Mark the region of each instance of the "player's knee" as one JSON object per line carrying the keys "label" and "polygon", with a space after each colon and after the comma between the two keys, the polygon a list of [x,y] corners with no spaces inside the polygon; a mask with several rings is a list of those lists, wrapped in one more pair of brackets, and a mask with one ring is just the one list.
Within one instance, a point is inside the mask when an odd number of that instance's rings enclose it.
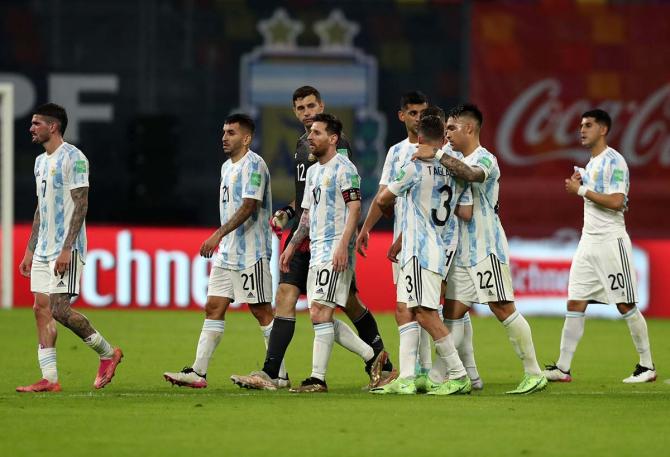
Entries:
{"label": "player's knee", "polygon": [[411,311],[407,308],[406,304],[402,303],[397,303],[396,306],[395,315],[396,323],[399,325],[404,325],[414,320],[414,317]]}
{"label": "player's knee", "polygon": [[283,317],[294,317],[296,304],[300,292],[297,287],[283,283],[278,287],[275,299],[276,308],[274,313],[278,316]]}
{"label": "player's knee", "polygon": [[585,312],[588,303],[587,301],[577,300],[568,300],[567,305],[567,311],[574,312]]}
{"label": "player's knee", "polygon": [[635,308],[635,304],[619,303],[618,302],[617,307],[618,311],[623,315],[627,314],[629,312]]}
{"label": "player's knee", "polygon": [[268,325],[273,319],[273,314],[271,306],[269,303],[262,303],[260,304],[250,304],[249,307],[252,314],[257,320],[260,325]]}
{"label": "player's knee", "polygon": [[205,311],[207,319],[222,320],[225,316],[225,312],[227,308],[227,303],[225,298],[208,296],[205,306]]}

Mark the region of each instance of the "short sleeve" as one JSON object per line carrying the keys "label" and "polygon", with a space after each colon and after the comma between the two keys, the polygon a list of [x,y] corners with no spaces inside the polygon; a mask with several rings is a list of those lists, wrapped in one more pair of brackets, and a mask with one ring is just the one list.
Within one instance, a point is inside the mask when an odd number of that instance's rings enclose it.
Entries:
{"label": "short sleeve", "polygon": [[304,209],[309,209],[311,205],[312,191],[312,181],[314,172],[313,170],[317,167],[308,167],[305,183],[305,188],[303,194],[303,198],[300,206]]}
{"label": "short sleeve", "polygon": [[345,191],[353,189],[360,189],[361,183],[360,185],[361,180],[356,168],[352,165],[347,167],[342,167],[338,172],[337,180],[340,191]]}
{"label": "short sleeve", "polygon": [[268,175],[261,165],[261,161],[253,161],[249,160],[244,166],[241,177],[242,181],[242,198],[248,198],[261,201],[263,200],[264,191],[268,180]]}
{"label": "short sleeve", "polygon": [[394,157],[396,156],[395,152],[398,147],[393,147],[388,150],[383,167],[382,172],[380,179],[379,184],[380,185],[388,186],[391,179],[391,173],[393,164],[396,158]]}
{"label": "short sleeve", "polygon": [[390,192],[397,196],[403,196],[416,184],[420,181],[420,174],[417,169],[420,165],[415,162],[408,162],[402,166],[394,181],[389,184],[387,188]]}
{"label": "short sleeve", "polygon": [[84,187],[89,187],[89,163],[84,154],[77,150],[76,153],[70,154],[63,175],[64,185],[67,189],[71,190]]}
{"label": "short sleeve", "polygon": [[625,163],[620,160],[612,160],[608,165],[606,172],[607,182],[607,193],[610,194],[619,193],[627,195],[628,191],[629,175],[629,171]]}
{"label": "short sleeve", "polygon": [[485,181],[491,173],[491,171],[495,168],[495,164],[491,157],[489,157],[485,152],[480,152],[473,165],[480,168],[484,171],[485,175]]}

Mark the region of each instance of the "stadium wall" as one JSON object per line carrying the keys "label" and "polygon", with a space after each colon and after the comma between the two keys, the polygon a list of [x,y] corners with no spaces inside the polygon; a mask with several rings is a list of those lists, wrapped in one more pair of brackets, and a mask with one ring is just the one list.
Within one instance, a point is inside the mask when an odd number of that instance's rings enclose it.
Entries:
{"label": "stadium wall", "polygon": [[[88,228],[89,250],[81,283],[81,295],[75,306],[86,308],[137,309],[175,309],[200,310],[205,305],[210,261],[197,255],[201,243],[210,235],[211,229],[93,226]],[[562,315],[564,311],[570,262],[576,246],[576,239],[523,240],[512,238],[510,242],[511,264],[518,307],[526,313],[540,315]],[[670,239],[662,240],[634,240],[634,265],[639,285],[640,307],[647,316],[670,318],[670,292],[664,284],[665,278],[670,277],[670,265],[666,260],[670,254]],[[393,311],[395,306],[395,290],[391,280],[391,264],[386,258],[386,251],[392,240],[391,232],[374,232],[371,237],[368,258],[357,258],[357,282],[362,298],[368,307],[376,311]],[[15,258],[14,304],[18,307],[29,307],[32,303],[29,280],[19,275],[18,266],[30,233],[30,225],[17,225],[14,236]],[[597,305],[590,308],[590,314],[605,317],[617,317],[615,307]],[[483,306],[476,306],[474,311],[485,314],[489,311]],[[273,277],[278,278],[276,263],[273,263]],[[306,305],[304,297],[298,305],[304,309]],[[275,240],[275,252],[280,243]]]}

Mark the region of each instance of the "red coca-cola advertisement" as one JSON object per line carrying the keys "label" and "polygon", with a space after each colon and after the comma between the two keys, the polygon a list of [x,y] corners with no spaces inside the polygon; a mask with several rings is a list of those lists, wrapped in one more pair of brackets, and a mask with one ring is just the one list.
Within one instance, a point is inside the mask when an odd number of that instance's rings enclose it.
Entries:
{"label": "red coca-cola advertisement", "polygon": [[[91,226],[87,230],[89,248],[80,285],[80,295],[74,306],[79,307],[113,309],[202,309],[206,301],[208,278],[211,261],[198,255],[199,246],[211,231],[207,229]],[[564,315],[570,263],[577,245],[575,237],[540,240],[510,239],[511,265],[517,306],[525,313],[537,315]],[[670,253],[670,240],[634,242],[632,262],[638,284],[639,308],[649,316],[670,316],[670,294],[663,285],[670,272],[670,264],[664,261]],[[372,232],[367,258],[358,257],[356,268],[357,283],[361,297],[367,306],[376,311],[391,312],[395,309],[396,294],[392,279],[391,263],[385,257],[392,240],[391,232]],[[29,279],[19,275],[18,266],[30,233],[30,225],[20,225],[15,228],[14,306],[25,307],[32,305]],[[590,316],[617,317],[616,307],[599,304],[590,308]],[[277,255],[280,242],[275,238],[271,268],[275,289],[278,281]],[[488,307],[477,305],[474,312],[488,314]],[[307,309],[304,296],[298,304],[298,309]],[[239,308],[243,303],[235,303],[232,308]]]}
{"label": "red coca-cola advertisement", "polygon": [[501,189],[501,215],[508,234],[524,236],[548,236],[561,227],[580,227],[582,221],[581,200],[565,193],[563,180],[571,175],[573,165],[583,166],[591,155],[579,144],[578,129],[582,112],[598,107],[608,111],[614,123],[607,142],[624,155],[630,169],[631,185],[627,224],[632,237],[670,237],[670,213],[658,209],[670,203],[670,64],[665,51],[670,48],[670,28],[666,26],[670,11],[670,4],[644,5],[613,5],[603,2],[496,2],[476,2],[474,9],[471,40],[470,94],[472,100],[479,105],[485,115],[481,143],[497,156],[502,170]]}

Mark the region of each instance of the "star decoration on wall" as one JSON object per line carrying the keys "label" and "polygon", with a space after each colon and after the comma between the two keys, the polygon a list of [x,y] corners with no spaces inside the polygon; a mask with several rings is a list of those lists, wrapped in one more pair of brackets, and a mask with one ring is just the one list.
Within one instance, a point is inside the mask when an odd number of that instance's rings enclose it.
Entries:
{"label": "star decoration on wall", "polygon": [[341,10],[336,9],[331,11],[327,19],[319,21],[314,24],[314,30],[320,39],[320,48],[324,50],[333,50],[352,49],[354,36],[359,32],[359,25],[346,19]]}
{"label": "star decoration on wall", "polygon": [[272,16],[268,19],[259,21],[258,26],[259,33],[263,36],[264,40],[263,46],[267,48],[276,49],[295,49],[297,46],[296,41],[298,36],[304,29],[302,22],[290,18],[287,12],[282,7],[275,10]]}

